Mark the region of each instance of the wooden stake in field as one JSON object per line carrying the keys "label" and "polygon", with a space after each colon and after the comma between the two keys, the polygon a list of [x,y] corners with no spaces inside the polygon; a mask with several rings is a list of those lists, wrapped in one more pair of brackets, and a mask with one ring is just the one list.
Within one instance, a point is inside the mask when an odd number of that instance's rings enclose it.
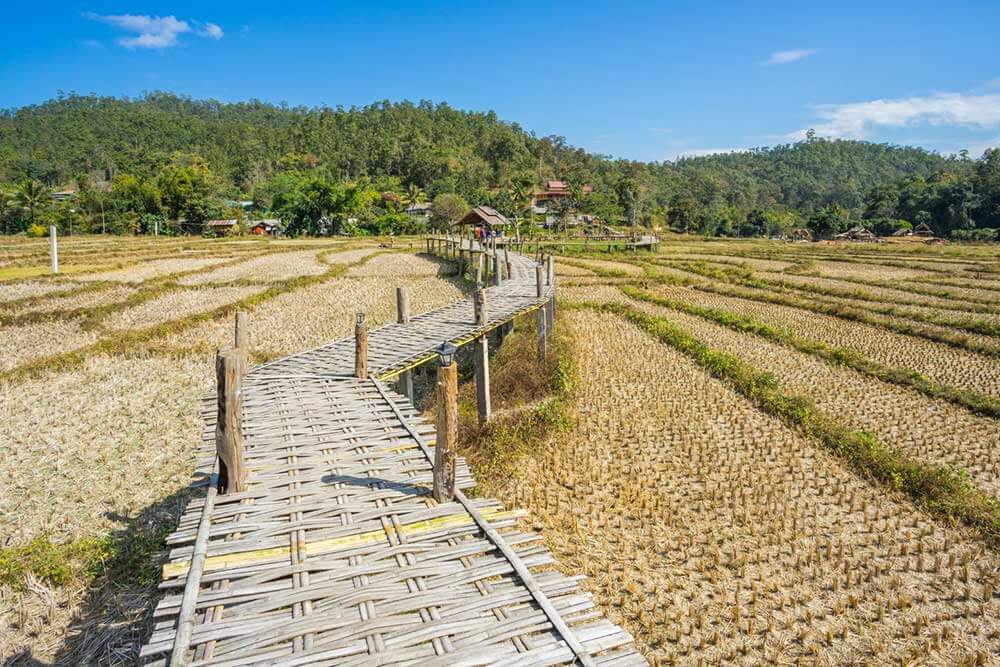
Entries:
{"label": "wooden stake in field", "polygon": [[457,385],[457,366],[454,362],[456,347],[448,341],[438,348],[439,362],[437,377],[436,397],[437,403],[436,440],[433,475],[433,498],[440,503],[453,501],[455,494],[456,470],[456,449],[458,418]]}
{"label": "wooden stake in field", "polygon": [[238,310],[235,315],[234,338],[234,345],[236,349],[246,353],[249,347],[249,339],[248,320],[246,312]]}
{"label": "wooden stake in field", "polygon": [[[544,362],[546,357],[546,337],[547,335],[545,306],[543,306],[536,310],[537,348],[537,355],[539,362]],[[536,267],[536,297],[541,298],[543,294],[543,267],[539,263]]]}
{"label": "wooden stake in field", "polygon": [[50,242],[51,268],[51,274],[58,274],[59,270],[58,257],[58,247],[56,226],[51,224],[49,228]]}
{"label": "wooden stake in field", "polygon": [[364,312],[359,312],[356,314],[355,337],[355,377],[359,379],[368,379],[368,355],[367,351],[368,343],[368,331]]}
{"label": "wooden stake in field", "polygon": [[[476,386],[477,410],[480,425],[487,423],[491,417],[491,408],[489,364],[488,335],[479,335],[474,344],[475,380]],[[486,296],[486,290],[481,288],[476,290],[473,296],[475,316],[476,326],[485,326],[488,320]]]}
{"label": "wooden stake in field", "polygon": [[[397,322],[400,324],[410,324],[410,302],[408,289],[404,286],[399,286],[396,291],[397,301]],[[412,405],[414,400],[413,381],[412,371],[407,370],[400,373],[398,381],[399,385],[399,390],[409,399]]]}
{"label": "wooden stake in field", "polygon": [[241,386],[247,363],[247,356],[242,350],[228,349],[223,351],[218,351],[216,356],[217,398],[216,449],[220,461],[219,472],[219,492],[244,492],[246,476],[241,426],[242,406]]}

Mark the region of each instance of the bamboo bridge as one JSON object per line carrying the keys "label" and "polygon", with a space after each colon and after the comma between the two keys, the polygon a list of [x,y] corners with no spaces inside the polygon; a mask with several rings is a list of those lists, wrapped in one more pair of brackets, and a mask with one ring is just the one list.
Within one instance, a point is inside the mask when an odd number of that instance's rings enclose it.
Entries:
{"label": "bamboo bridge", "polygon": [[[555,277],[550,258],[545,278],[540,264],[520,254],[451,236],[426,238],[427,249],[494,283],[476,297],[410,318],[405,291],[400,291],[400,322],[366,332],[359,316],[357,335],[254,368],[242,376],[236,404],[215,395],[205,399],[205,428],[198,471],[205,493],[190,502],[168,541],[170,551],[161,586],[164,595],[154,611],[154,630],[140,653],[144,665],[567,665],[646,665],[626,632],[604,618],[574,577],[560,574],[538,535],[517,529],[521,511],[503,508],[497,500],[466,497],[475,480],[462,458],[453,463],[452,500],[438,502],[435,457],[441,444],[434,428],[412,407],[412,369],[438,357],[441,343],[476,344],[477,376],[488,359],[486,333],[509,330],[515,317],[534,311],[539,325],[539,351],[544,354],[544,336],[555,315]],[[216,456],[228,425],[235,423],[242,454],[239,461]],[[394,379],[403,394],[386,385]]]}

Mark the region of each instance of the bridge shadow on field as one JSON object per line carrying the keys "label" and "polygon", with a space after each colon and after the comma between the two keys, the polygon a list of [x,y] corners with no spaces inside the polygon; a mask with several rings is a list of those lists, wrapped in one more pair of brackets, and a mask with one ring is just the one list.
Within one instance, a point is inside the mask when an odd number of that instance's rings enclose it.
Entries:
{"label": "bridge shadow on field", "polygon": [[[54,665],[137,665],[139,650],[151,631],[152,612],[160,596],[157,587],[160,580],[160,571],[168,550],[164,542],[167,535],[174,530],[185,506],[207,481],[207,476],[196,472],[196,477],[189,486],[128,517],[108,513],[107,517],[123,526],[110,534],[113,551],[103,573],[94,579],[86,589],[69,626],[67,635],[52,660]],[[30,657],[22,657],[17,665],[45,664]]]}

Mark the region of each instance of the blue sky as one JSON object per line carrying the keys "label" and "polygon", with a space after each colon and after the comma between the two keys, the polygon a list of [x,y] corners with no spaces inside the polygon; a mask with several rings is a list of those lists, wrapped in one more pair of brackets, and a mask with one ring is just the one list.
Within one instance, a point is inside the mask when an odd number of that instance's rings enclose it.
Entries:
{"label": "blue sky", "polygon": [[649,160],[787,142],[813,127],[821,135],[919,145],[946,153],[965,148],[977,156],[989,145],[1000,145],[1000,53],[995,30],[1000,21],[1000,2],[849,2],[833,3],[721,2],[376,2],[149,2],[33,3],[16,0],[4,9],[4,36],[0,43],[0,108],[43,102],[61,90],[122,96],[155,89],[229,101],[253,98],[293,105],[361,105],[384,99],[445,101],[459,109],[490,110],[540,135],[559,134],[575,145],[618,157]]}

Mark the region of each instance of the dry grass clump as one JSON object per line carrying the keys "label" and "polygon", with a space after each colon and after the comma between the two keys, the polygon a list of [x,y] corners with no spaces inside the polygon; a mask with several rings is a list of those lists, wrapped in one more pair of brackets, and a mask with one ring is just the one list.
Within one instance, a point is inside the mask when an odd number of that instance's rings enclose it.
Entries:
{"label": "dry grass clump", "polygon": [[[172,525],[189,483],[195,449],[201,436],[200,397],[210,389],[214,374],[210,361],[193,358],[128,358],[100,356],[69,373],[51,374],[41,379],[0,383],[0,439],[4,450],[0,460],[0,523],[1,547],[18,547],[38,561],[49,538],[62,546],[57,553],[78,554],[96,551],[101,558],[124,559],[122,577],[98,582],[101,590],[87,590],[88,580],[75,578],[73,567],[66,570],[71,579],[56,585],[30,572],[21,582],[7,582],[0,587],[0,660],[20,653],[48,663],[58,653],[65,664],[131,663],[144,632],[139,622],[144,617],[149,592],[137,574],[155,568],[152,552],[161,548],[159,541],[143,542],[142,531],[158,532],[157,524]],[[95,652],[88,657],[63,655],[69,631]],[[117,533],[131,554],[105,536]]]}
{"label": "dry grass clump", "polygon": [[[751,335],[737,332],[699,317],[639,301],[630,301],[632,306],[648,313],[668,318],[713,348],[736,356],[759,370],[772,373],[786,390],[810,396],[820,410],[844,420],[851,427],[872,432],[888,446],[898,448],[916,460],[947,465],[967,471],[980,488],[1000,498],[1000,452],[995,445],[1000,441],[1000,420],[975,415],[946,401],[928,398],[913,390],[887,384],[844,367],[832,365],[812,356]],[[700,294],[681,288],[666,287],[655,292],[667,298],[700,306],[704,305]]]}
{"label": "dry grass clump", "polygon": [[591,269],[598,273],[614,273],[624,276],[629,276],[636,277],[644,275],[643,268],[632,263],[598,259],[586,258],[574,258],[570,260],[557,259],[556,264],[564,263],[582,268]]}
{"label": "dry grass clump", "polygon": [[77,293],[73,293],[62,296],[54,296],[41,300],[34,300],[28,304],[10,311],[10,315],[17,316],[28,313],[55,313],[61,311],[72,311],[115,303],[123,301],[137,292],[136,288],[122,284],[118,284],[96,289],[82,289]]}
{"label": "dry grass clump", "polygon": [[325,263],[333,265],[341,264],[345,265],[355,263],[375,253],[382,252],[382,250],[374,246],[365,246],[359,248],[331,251],[322,254],[321,257]]}
{"label": "dry grass clump", "polygon": [[568,264],[560,258],[555,264],[557,276],[572,277],[588,276],[589,277],[597,275],[593,271],[582,266]]}
{"label": "dry grass clump", "polygon": [[856,349],[879,362],[892,367],[913,369],[937,382],[994,396],[1000,396],[1000,363],[994,358],[921,338],[897,333],[867,324],[812,312],[797,308],[699,291],[697,298],[702,305],[726,309],[741,315],[745,315],[771,326],[787,328],[802,336],[819,340],[833,346]]}
{"label": "dry grass clump", "polygon": [[14,301],[27,298],[35,297],[54,292],[62,291],[67,289],[67,284],[54,281],[35,282],[29,281],[12,282],[0,283],[0,303]]}
{"label": "dry grass clump", "polygon": [[211,266],[228,261],[226,257],[192,257],[182,258],[153,259],[142,263],[111,271],[91,273],[74,277],[78,281],[110,281],[132,283],[140,283],[144,281],[176,273],[190,271]]}
{"label": "dry grass clump", "polygon": [[868,285],[861,285],[852,282],[814,276],[786,274],[769,272],[757,272],[756,276],[762,279],[813,287],[823,290],[834,290],[844,293],[851,293],[860,290],[866,294],[888,303],[897,303],[918,304],[948,310],[988,311],[990,306],[943,297],[921,294],[906,290],[902,284],[897,288]]}
{"label": "dry grass clump", "polygon": [[0,535],[17,544],[46,533],[66,540],[97,535],[121,526],[124,518],[187,484],[192,462],[191,455],[200,439],[200,398],[212,387],[213,367],[200,358],[129,358],[101,356],[87,360],[80,368],[68,373],[51,374],[41,379],[0,383],[0,442],[4,442],[4,454],[0,459],[0,477],[6,481],[0,496]]}
{"label": "dry grass clump", "polygon": [[693,253],[667,253],[672,258],[695,261],[707,261],[736,265],[745,264],[755,271],[781,272],[795,265],[795,259],[781,260],[763,259],[748,257]]}
{"label": "dry grass clump", "polygon": [[[408,277],[426,277],[450,275],[455,272],[453,268],[439,261],[426,256],[403,253],[387,253],[374,257],[365,263],[353,266],[347,271],[346,276],[363,277],[381,277],[393,279],[398,279]],[[350,257],[345,253],[327,254],[327,261],[334,263],[344,263],[342,256]],[[355,258],[360,259],[368,254]]]}
{"label": "dry grass clump", "polygon": [[[415,314],[451,303],[463,296],[457,281],[440,278],[401,278],[397,282],[383,277],[357,278],[337,278],[280,295],[254,308],[249,314],[251,352],[262,357],[272,358],[315,347],[347,335],[353,331],[355,312],[365,310],[370,328],[396,320],[395,286],[406,283],[410,288],[411,312]],[[227,320],[206,322],[168,337],[164,342],[169,347],[189,347],[212,349],[232,337],[232,322]]]}
{"label": "dry grass clump", "polygon": [[213,283],[227,283],[237,281],[257,283],[276,282],[305,275],[320,275],[330,268],[318,260],[317,255],[322,251],[318,248],[314,249],[289,252],[272,253],[220,268],[183,277],[178,282],[184,285],[203,285]]}
{"label": "dry grass clump", "polygon": [[180,319],[191,314],[209,310],[241,299],[261,291],[263,287],[245,286],[228,286],[224,287],[206,287],[194,289],[175,290],[153,299],[115,313],[102,321],[101,326],[106,330],[140,329],[159,323]]}
{"label": "dry grass clump", "polygon": [[0,327],[0,371],[6,371],[31,361],[83,347],[97,340],[98,335],[95,331],[83,330],[78,320],[58,320]]}
{"label": "dry grass clump", "polygon": [[506,483],[506,500],[530,509],[564,571],[590,575],[585,582],[613,622],[625,625],[650,661],[721,664],[790,664],[800,660],[822,664],[950,663],[994,655],[1000,650],[1000,606],[995,592],[1000,558],[960,531],[945,528],[903,500],[860,481],[839,462],[702,371],[686,357],[612,315],[562,310],[582,341],[576,363],[580,367],[576,424],[567,432],[555,433]]}

